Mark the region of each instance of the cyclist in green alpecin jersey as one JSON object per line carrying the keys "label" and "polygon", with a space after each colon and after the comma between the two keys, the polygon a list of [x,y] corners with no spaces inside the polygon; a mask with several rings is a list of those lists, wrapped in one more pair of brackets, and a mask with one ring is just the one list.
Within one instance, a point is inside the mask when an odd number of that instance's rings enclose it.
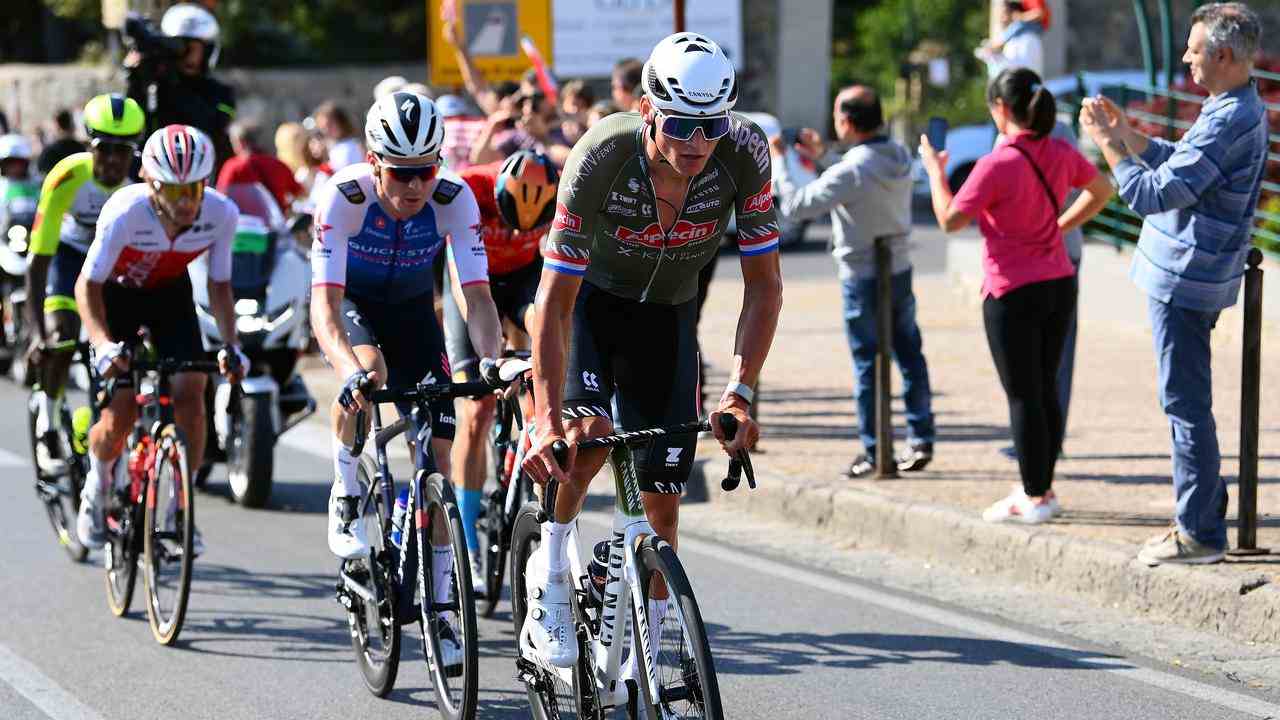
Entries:
{"label": "cyclist in green alpecin jersey", "polygon": [[[780,310],[782,286],[777,250],[778,228],[772,202],[770,157],[766,137],[752,122],[730,112],[738,96],[734,66],[716,43],[697,33],[677,33],[657,44],[644,68],[640,112],[613,115],[592,128],[575,146],[562,175],[552,228],[543,249],[544,265],[532,327],[537,440],[523,467],[539,483],[552,476],[562,483],[552,521],[543,525],[546,576],[528,578],[530,611],[520,638],[554,666],[567,667],[576,661],[565,540],[590,482],[607,459],[603,450],[570,457],[563,470],[555,462],[550,445],[561,438],[575,441],[610,433],[616,422],[623,430],[683,423],[696,419],[699,403],[695,321],[698,272],[713,258],[731,217],[736,218],[738,248],[746,286],[728,387],[711,419],[724,450],[732,453],[755,442],[759,429],[747,413],[755,383],[770,346]],[[635,457],[647,517],[657,533],[675,544],[680,494],[692,468],[694,437],[658,439]],[[731,412],[741,428],[731,443],[722,437],[715,415]],[[649,609],[651,635],[659,635],[667,600],[654,599]],[[655,588],[655,598],[665,597],[665,588]]]}

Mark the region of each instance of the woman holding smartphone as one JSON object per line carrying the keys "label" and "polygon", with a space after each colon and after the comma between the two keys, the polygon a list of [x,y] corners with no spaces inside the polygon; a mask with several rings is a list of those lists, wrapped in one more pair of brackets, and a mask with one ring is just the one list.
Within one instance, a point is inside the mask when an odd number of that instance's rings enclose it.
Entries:
{"label": "woman holding smartphone", "polygon": [[[945,232],[958,231],[976,220],[984,240],[983,320],[993,360],[1006,394],[1022,485],[989,507],[982,516],[989,522],[1042,523],[1061,511],[1052,488],[1055,464],[1062,446],[1065,423],[1055,384],[1066,336],[1077,298],[1076,274],[1063,242],[1063,233],[1079,227],[1098,213],[1113,193],[1110,182],[1069,143],[1049,137],[1056,121],[1056,102],[1034,71],[1020,68],[1003,70],[988,87],[987,98],[992,118],[1001,136],[992,152],[979,160],[958,195],[951,192],[945,173],[947,152],[935,150],[925,135],[921,137],[920,158],[930,178],[933,212]],[[1083,190],[1074,203],[1063,211],[1062,204],[1071,188]]]}

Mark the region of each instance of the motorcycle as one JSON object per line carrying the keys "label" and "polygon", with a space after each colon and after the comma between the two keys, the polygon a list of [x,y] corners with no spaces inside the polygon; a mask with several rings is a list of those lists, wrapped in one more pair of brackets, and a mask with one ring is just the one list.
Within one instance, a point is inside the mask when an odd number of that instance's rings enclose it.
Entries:
{"label": "motorcycle", "polygon": [[0,182],[0,217],[3,221],[3,237],[0,241],[0,361],[0,374],[12,372],[16,380],[22,383],[25,379],[26,363],[16,362],[27,348],[29,331],[23,307],[26,300],[25,279],[28,263],[26,255],[37,209],[39,185],[33,182],[5,179]]}
{"label": "motorcycle", "polygon": [[[245,507],[263,507],[270,496],[273,477],[274,449],[278,437],[315,412],[316,403],[297,370],[298,360],[310,341],[307,305],[310,281],[310,265],[296,247],[274,198],[259,183],[230,186],[225,193],[241,210],[233,246],[232,277],[236,331],[251,366],[237,388],[219,377],[211,389],[209,450],[196,478],[199,485],[204,485],[215,461],[226,461],[232,498]],[[223,343],[210,307],[207,291],[207,262],[201,261],[189,266],[205,350],[213,352]]]}

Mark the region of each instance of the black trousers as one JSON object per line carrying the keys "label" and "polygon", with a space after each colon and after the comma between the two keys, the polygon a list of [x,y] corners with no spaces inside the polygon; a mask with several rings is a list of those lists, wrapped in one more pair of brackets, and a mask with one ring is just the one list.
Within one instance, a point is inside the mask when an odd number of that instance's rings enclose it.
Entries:
{"label": "black trousers", "polygon": [[1058,397],[1056,382],[1066,339],[1077,301],[1077,285],[1074,276],[1026,285],[997,298],[987,297],[983,305],[984,325],[993,360],[1007,397],[1013,437],[1024,491],[1031,497],[1043,496],[1051,487],[1056,462],[1061,450],[1065,429],[1065,416]]}

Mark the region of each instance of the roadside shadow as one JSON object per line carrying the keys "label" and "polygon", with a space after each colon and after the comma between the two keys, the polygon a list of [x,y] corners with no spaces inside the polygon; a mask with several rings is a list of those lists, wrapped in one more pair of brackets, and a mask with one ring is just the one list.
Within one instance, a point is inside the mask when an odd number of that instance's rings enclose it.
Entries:
{"label": "roadside shadow", "polygon": [[336,560],[335,571],[327,574],[315,573],[256,573],[241,567],[201,562],[194,565],[193,585],[201,595],[246,597],[294,600],[333,597],[336,574]]}
{"label": "roadside shadow", "polygon": [[328,483],[314,480],[275,480],[272,485],[272,493],[266,510],[295,513],[316,514],[327,514],[328,510],[329,492]]}
{"label": "roadside shadow", "polygon": [[1122,667],[1117,656],[1030,644],[1022,644],[982,638],[923,635],[852,633],[825,634],[807,633],[766,634],[736,631],[723,625],[713,624],[709,626],[717,671],[721,673],[756,676],[799,674],[813,668],[867,669],[918,664],[981,666],[1008,665],[1032,669],[1055,669],[1084,670]]}
{"label": "roadside shadow", "polygon": [[1115,512],[1075,510],[1065,509],[1055,520],[1055,524],[1106,526],[1134,526],[1160,528],[1167,528],[1170,524],[1170,517],[1166,515],[1151,515]]}
{"label": "roadside shadow", "polygon": [[[1118,453],[1114,454],[1094,453],[1081,454],[1073,453],[1066,457],[1071,460],[1088,461],[1135,460],[1144,460],[1169,461],[1171,457],[1169,453]],[[1280,455],[1259,455],[1259,461],[1280,461]],[[1239,454],[1222,454],[1220,458],[1224,461],[1239,461]]]}

